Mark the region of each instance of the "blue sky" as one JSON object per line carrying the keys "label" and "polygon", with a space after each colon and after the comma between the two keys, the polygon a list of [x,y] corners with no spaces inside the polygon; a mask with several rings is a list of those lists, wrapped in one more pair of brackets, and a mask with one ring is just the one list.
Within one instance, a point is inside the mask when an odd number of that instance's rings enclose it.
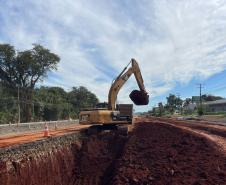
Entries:
{"label": "blue sky", "polygon": [[199,96],[199,84],[201,83],[203,88],[202,89],[202,94],[210,94],[218,96],[222,96],[222,97],[226,98],[226,82],[225,84],[226,78],[226,71],[223,71],[221,72],[211,76],[209,78],[202,80],[204,79],[194,79],[189,82],[186,84],[178,84],[172,89],[168,92],[164,93],[161,95],[153,99],[154,100],[152,103],[153,106],[157,106],[158,104],[158,102],[162,102],[166,103],[166,96],[170,95],[168,94],[170,93],[174,94],[178,96],[178,95],[183,99],[193,96]]}
{"label": "blue sky", "polygon": [[[89,0],[85,1],[79,0],[38,0],[34,1],[26,0],[0,0],[0,43],[10,43],[20,50],[32,48],[32,43],[38,43],[50,49],[62,58],[57,71],[49,74],[43,85],[60,86],[68,90],[73,86],[85,86],[97,95],[101,101],[106,101],[108,92],[112,81],[130,60],[134,57],[139,63],[147,89],[150,94],[150,105],[143,107],[136,107],[136,111],[148,110],[160,101],[165,101],[165,97],[170,93],[179,93],[182,98],[198,94],[197,82],[205,84],[202,92],[220,95],[226,97],[226,74],[225,70],[226,64],[226,0],[145,0],[111,0],[107,1],[101,0]],[[119,93],[118,102],[125,103],[131,102],[128,96],[131,91],[137,87],[133,76]]]}

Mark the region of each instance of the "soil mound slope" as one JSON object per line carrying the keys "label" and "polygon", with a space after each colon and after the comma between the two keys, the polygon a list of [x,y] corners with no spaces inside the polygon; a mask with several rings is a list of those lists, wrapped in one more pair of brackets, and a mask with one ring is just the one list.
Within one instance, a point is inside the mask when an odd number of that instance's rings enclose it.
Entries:
{"label": "soil mound slope", "polygon": [[187,131],[168,125],[160,123],[154,123],[154,121],[149,123],[138,123],[125,146],[123,155],[119,160],[115,167],[114,175],[112,177],[111,184],[168,184],[192,184],[196,185],[203,184],[226,184],[226,159],[223,153],[220,152],[215,144],[205,138]]}

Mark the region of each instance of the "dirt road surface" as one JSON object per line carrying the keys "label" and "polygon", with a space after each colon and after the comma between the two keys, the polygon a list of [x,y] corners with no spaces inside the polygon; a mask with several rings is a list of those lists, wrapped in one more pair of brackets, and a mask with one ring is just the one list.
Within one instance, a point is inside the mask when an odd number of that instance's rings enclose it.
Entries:
{"label": "dirt road surface", "polygon": [[[42,132],[37,132],[22,134],[20,134],[12,136],[8,136],[0,137],[0,148],[5,147],[21,144],[22,144],[34,141],[41,139],[44,139],[44,131],[40,131]],[[63,135],[66,134],[71,133],[77,131],[81,131],[79,130],[84,129],[90,126],[84,125],[74,125],[72,126],[55,130],[51,130],[49,131],[50,137]]]}

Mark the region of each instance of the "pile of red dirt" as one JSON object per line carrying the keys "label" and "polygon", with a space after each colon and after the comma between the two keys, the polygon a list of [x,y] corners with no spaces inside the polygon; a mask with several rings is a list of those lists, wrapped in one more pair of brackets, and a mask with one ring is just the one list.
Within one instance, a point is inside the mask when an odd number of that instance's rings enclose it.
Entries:
{"label": "pile of red dirt", "polygon": [[136,126],[134,131],[125,146],[123,154],[116,164],[114,172],[111,178],[111,184],[152,184],[156,185],[161,184],[191,184],[196,185],[203,184],[226,184],[226,158],[224,154],[220,152],[215,144],[205,138],[185,130],[161,123],[141,123]]}

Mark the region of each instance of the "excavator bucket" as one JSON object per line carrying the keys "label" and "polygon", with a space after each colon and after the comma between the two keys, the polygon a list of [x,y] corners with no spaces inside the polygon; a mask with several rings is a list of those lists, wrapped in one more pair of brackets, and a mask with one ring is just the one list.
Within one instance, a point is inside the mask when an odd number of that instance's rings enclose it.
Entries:
{"label": "excavator bucket", "polygon": [[147,105],[149,102],[149,96],[146,92],[137,90],[133,90],[130,94],[130,96],[129,94],[130,98],[134,103],[134,104],[139,105]]}

